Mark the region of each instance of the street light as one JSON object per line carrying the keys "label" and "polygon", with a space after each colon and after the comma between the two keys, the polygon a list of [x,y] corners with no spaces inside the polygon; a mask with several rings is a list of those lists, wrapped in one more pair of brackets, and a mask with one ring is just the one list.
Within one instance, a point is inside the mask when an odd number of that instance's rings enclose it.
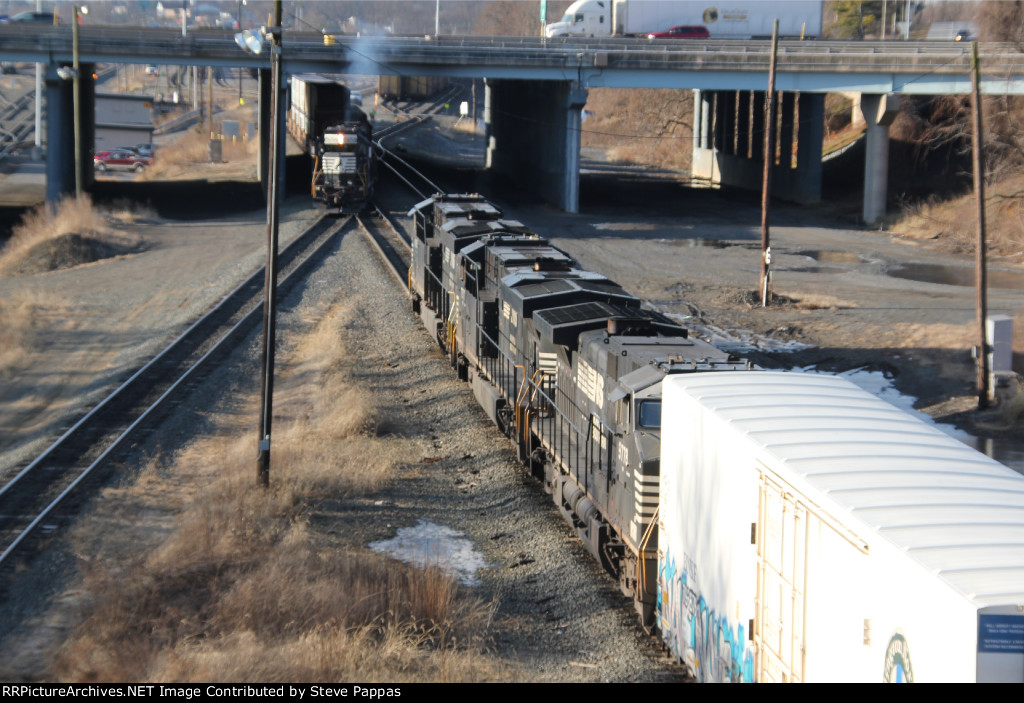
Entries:
{"label": "street light", "polygon": [[[258,442],[257,473],[258,483],[264,487],[269,487],[270,453],[272,418],[273,377],[276,327],[277,259],[279,219],[280,164],[283,158],[283,133],[281,75],[281,35],[282,5],[281,0],[275,0],[272,27],[266,30],[266,37],[271,40],[272,98],[268,200],[267,247],[265,271],[265,288],[261,369],[261,412]],[[235,35],[236,43],[245,50],[258,55],[263,51],[263,37],[253,30],[246,30]]]}
{"label": "street light", "polygon": [[73,80],[73,86],[74,151],[76,199],[81,199],[83,193],[82,178],[82,149],[80,97],[81,89],[79,57],[79,29],[80,15],[88,15],[88,9],[84,6],[74,5],[72,30],[73,38],[73,65],[71,69],[65,66],[58,68],[57,73],[62,80]]}
{"label": "street light", "polygon": [[[242,31],[242,10],[243,6],[247,5],[247,0],[238,0],[237,27],[240,34]],[[244,102],[242,90],[243,76],[244,69],[239,68],[239,83],[238,87],[239,95],[239,105],[244,107]]]}

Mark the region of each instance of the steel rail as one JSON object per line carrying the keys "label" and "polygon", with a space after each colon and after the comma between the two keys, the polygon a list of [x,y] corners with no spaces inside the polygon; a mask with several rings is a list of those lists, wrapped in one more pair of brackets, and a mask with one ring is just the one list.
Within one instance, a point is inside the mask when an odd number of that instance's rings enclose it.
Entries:
{"label": "steel rail", "polygon": [[[411,250],[406,239],[375,203],[371,204],[372,212],[362,214],[357,217],[360,226],[377,252],[383,260],[388,270],[394,277],[398,285],[405,289],[407,285],[407,273],[411,262],[410,258]],[[404,258],[398,249],[403,249],[405,253]],[[381,224],[376,221],[380,220]]]}
{"label": "steel rail", "polygon": [[[232,317],[248,306],[237,321],[182,373],[124,429],[111,441],[91,463],[26,525],[0,554],[0,565],[6,563],[54,511],[71,497],[83,482],[157,410],[162,409],[175,392],[216,354],[224,351],[228,343],[247,325],[253,324],[262,311],[263,302],[259,295],[258,286],[264,274],[262,267],[234,289],[176,339],[91,410],[15,477],[0,489],[0,500],[14,492],[27,477],[35,474],[43,463],[65,444],[73,441],[76,434],[101,412],[116,403],[146,372],[171,354],[181,353],[180,347],[191,340],[215,316],[227,313]],[[346,229],[350,219],[337,222],[324,214],[282,251],[282,259],[287,259],[290,267],[279,285],[286,286],[302,274],[310,263],[336,235]],[[245,294],[245,288],[258,288],[254,294]],[[187,352],[180,364],[184,364],[192,354]],[[57,479],[51,479],[46,485],[54,484]],[[237,305],[234,312],[227,309]]]}

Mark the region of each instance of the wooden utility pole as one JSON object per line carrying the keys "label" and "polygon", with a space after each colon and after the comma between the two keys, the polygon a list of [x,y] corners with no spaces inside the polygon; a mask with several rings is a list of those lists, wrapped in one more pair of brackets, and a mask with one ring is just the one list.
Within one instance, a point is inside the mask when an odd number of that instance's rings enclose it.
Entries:
{"label": "wooden utility pole", "polygon": [[768,305],[768,285],[770,270],[770,232],[769,219],[771,173],[774,162],[775,153],[774,134],[776,118],[776,108],[775,85],[778,42],[779,20],[775,19],[773,26],[772,45],[769,72],[769,83],[766,98],[765,142],[763,159],[764,163],[762,198],[761,238],[760,289],[762,308]]}
{"label": "wooden utility pole", "polygon": [[208,92],[208,97],[207,102],[208,106],[207,121],[207,131],[211,133],[211,137],[212,139],[214,106],[213,97],[214,69],[212,66],[207,68]]}
{"label": "wooden utility pole", "polygon": [[261,407],[257,467],[257,483],[263,487],[270,487],[270,462],[276,330],[277,280],[279,225],[279,205],[281,186],[281,171],[285,157],[281,49],[282,0],[275,0],[271,27],[272,75],[272,93],[269,184],[268,197],[267,251],[266,255],[261,368]]}
{"label": "wooden utility pole", "polygon": [[81,200],[83,193],[82,150],[81,101],[81,85],[79,51],[80,5],[73,5],[73,45],[73,103],[74,137],[75,191],[77,200]]}
{"label": "wooden utility pole", "polygon": [[986,337],[987,295],[986,249],[984,198],[984,165],[979,61],[978,54],[978,43],[974,40],[971,47],[972,114],[973,138],[973,176],[977,213],[976,272],[976,313],[978,329],[977,379],[978,397],[978,409],[986,409],[989,404],[989,347]]}

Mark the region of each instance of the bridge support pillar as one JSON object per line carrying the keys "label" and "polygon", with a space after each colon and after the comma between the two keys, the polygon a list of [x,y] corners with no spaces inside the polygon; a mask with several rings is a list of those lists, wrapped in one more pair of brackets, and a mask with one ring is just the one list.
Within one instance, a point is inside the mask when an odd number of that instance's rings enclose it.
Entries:
{"label": "bridge support pillar", "polygon": [[863,207],[863,221],[868,224],[874,224],[886,215],[889,143],[889,128],[899,111],[899,96],[894,94],[880,95],[863,94],[860,101],[862,113],[867,126],[866,138]]}
{"label": "bridge support pillar", "polygon": [[[796,169],[789,171],[791,178],[788,187],[789,196],[779,195],[801,203],[817,202],[821,200],[822,183],[822,163],[825,120],[825,95],[820,93],[797,93],[798,121],[794,122],[793,111],[791,107],[788,113],[791,124],[797,126],[797,138]],[[786,96],[794,94],[783,93],[783,135],[786,129]],[[791,166],[791,152],[787,152],[786,165]]]}
{"label": "bridge support pillar", "polygon": [[[75,165],[75,139],[73,81],[61,79],[57,74],[58,64],[48,64],[45,70],[45,82],[47,113],[46,188],[46,202],[58,202],[64,195],[76,193]],[[93,156],[95,136],[95,84],[92,77],[94,68],[93,64],[80,64],[80,88],[81,92],[79,109],[81,124],[81,175],[83,190],[88,191],[94,184]]]}
{"label": "bridge support pillar", "polygon": [[[691,174],[695,182],[727,185],[756,191],[762,188],[763,172],[765,91],[741,92],[698,91],[694,92],[694,132]],[[821,196],[821,162],[824,127],[824,95],[801,93],[781,93],[776,96],[780,103],[780,124],[777,153],[773,155],[772,196],[801,203],[817,202]],[[793,163],[794,137],[796,144],[796,168]]]}
{"label": "bridge support pillar", "polygon": [[487,161],[488,168],[516,179],[567,212],[579,212],[579,170],[581,111],[586,102],[587,92],[571,81],[542,81],[498,80],[487,82],[485,97],[485,116],[488,140]]}

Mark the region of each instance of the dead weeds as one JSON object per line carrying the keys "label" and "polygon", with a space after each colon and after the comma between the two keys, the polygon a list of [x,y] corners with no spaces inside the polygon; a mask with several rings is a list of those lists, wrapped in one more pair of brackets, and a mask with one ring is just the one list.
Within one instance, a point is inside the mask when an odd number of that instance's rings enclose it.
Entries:
{"label": "dead weeds", "polygon": [[0,252],[0,275],[28,275],[72,267],[136,251],[140,249],[141,239],[120,227],[136,222],[139,213],[150,212],[145,209],[129,207],[122,203],[111,213],[95,206],[86,194],[80,198],[66,196],[55,205],[42,205],[28,212],[14,229],[10,240]]}
{"label": "dead weeds", "polygon": [[[187,174],[197,166],[211,163],[210,156],[210,140],[218,135],[192,130],[173,143],[161,147],[155,154],[151,165],[143,171],[138,180],[158,180]],[[258,146],[258,141],[227,138],[218,138],[221,143],[221,163],[255,163]]]}
{"label": "dead weeds", "polygon": [[[238,428],[228,437],[199,439],[159,472],[182,483],[179,491],[154,490],[151,468],[146,479],[118,490],[121,497],[143,502],[146,496],[181,509],[173,529],[152,529],[150,548],[128,552],[122,547],[87,561],[84,591],[89,603],[87,618],[57,653],[55,674],[65,681],[208,681],[297,682],[343,680],[384,681],[477,681],[503,678],[503,667],[485,655],[483,639],[494,611],[491,605],[466,595],[449,575],[436,568],[418,569],[377,555],[344,539],[318,516],[315,528],[310,518],[325,501],[335,506],[340,496],[372,492],[382,485],[408,450],[400,439],[377,437],[379,422],[371,395],[355,384],[341,339],[355,312],[338,306],[281,360],[277,414],[288,419],[273,441],[273,486],[267,491],[256,486],[254,444],[248,428]],[[103,520],[78,529],[79,553],[96,554]]]}

